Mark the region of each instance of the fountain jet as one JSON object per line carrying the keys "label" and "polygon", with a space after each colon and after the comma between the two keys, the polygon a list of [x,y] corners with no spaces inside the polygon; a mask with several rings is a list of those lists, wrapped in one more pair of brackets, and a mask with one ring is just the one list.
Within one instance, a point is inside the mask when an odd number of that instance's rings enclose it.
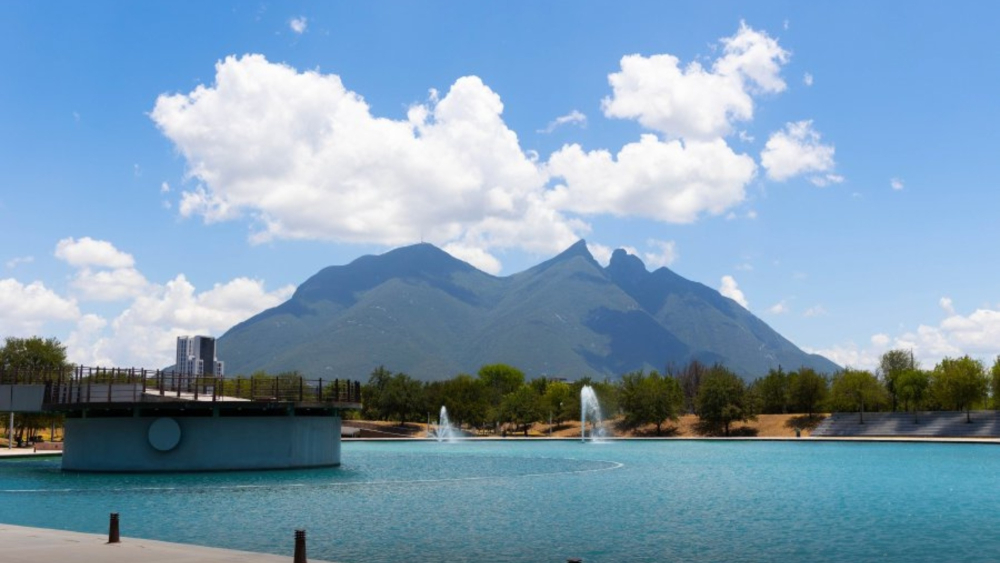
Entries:
{"label": "fountain jet", "polygon": [[599,440],[605,436],[605,431],[603,427],[602,413],[597,396],[593,388],[586,384],[581,390],[581,440],[586,442],[587,438],[586,425],[588,418],[591,420],[592,427],[590,437],[591,441]]}

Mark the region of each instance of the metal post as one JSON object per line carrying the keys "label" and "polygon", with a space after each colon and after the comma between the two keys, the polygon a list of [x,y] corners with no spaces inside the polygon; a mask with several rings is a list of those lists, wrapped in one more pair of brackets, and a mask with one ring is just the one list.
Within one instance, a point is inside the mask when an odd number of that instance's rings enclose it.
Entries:
{"label": "metal post", "polygon": [[108,543],[120,543],[119,524],[119,513],[110,513],[109,536]]}
{"label": "metal post", "polygon": [[11,409],[9,417],[8,449],[12,449],[13,439],[14,425],[13,396],[13,392],[14,386],[12,382],[10,384],[10,401],[9,408]]}
{"label": "metal post", "polygon": [[306,550],[306,531],[303,529],[297,529],[295,532],[295,543],[293,563],[307,563]]}

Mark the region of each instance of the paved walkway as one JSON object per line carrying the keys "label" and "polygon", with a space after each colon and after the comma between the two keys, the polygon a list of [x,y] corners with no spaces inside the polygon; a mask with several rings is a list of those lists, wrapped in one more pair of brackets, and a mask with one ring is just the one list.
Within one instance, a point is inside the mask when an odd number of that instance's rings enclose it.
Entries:
{"label": "paved walkway", "polygon": [[9,448],[3,445],[0,449],[0,458],[7,457],[42,457],[61,456],[63,451],[53,450],[48,450],[35,452],[32,447],[22,448]]}
{"label": "paved walkway", "polygon": [[[122,537],[119,544],[107,544],[107,535],[89,534],[0,524],[0,559],[5,563],[47,563],[61,561],[72,561],[76,563],[133,563],[139,561],[146,563],[287,563],[293,561],[294,545],[294,535],[289,535],[288,556],[264,554]],[[308,559],[313,563],[324,563],[314,559]]]}

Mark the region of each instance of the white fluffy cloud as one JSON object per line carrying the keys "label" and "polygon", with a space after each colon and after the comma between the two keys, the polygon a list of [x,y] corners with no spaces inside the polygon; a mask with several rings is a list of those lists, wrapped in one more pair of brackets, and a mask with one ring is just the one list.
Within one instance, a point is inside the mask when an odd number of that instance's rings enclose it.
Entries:
{"label": "white fluffy cloud", "polygon": [[[86,365],[162,367],[172,362],[176,336],[188,334],[219,334],[239,322],[265,309],[276,306],[290,297],[294,290],[291,285],[272,291],[266,290],[262,281],[240,277],[199,292],[182,274],[163,285],[149,282],[134,266],[134,257],[119,250],[110,242],[85,237],[79,240],[65,239],[58,242],[55,255],[77,270],[71,280],[74,297],[63,296],[39,282],[26,284],[14,279],[0,279],[0,336],[28,336],[51,333],[56,325],[74,324],[65,341],[69,361]],[[126,301],[119,311],[106,317],[86,308],[88,304],[96,301]]]}
{"label": "white fluffy cloud", "polygon": [[682,66],[678,57],[667,54],[649,56],[631,55],[621,58],[621,71],[608,76],[613,93],[601,103],[606,116],[638,120],[644,126],[673,138],[710,140],[730,134],[734,121],[749,121],[753,116],[754,106],[752,94],[782,92],[786,86],[780,75],[781,66],[787,62],[790,54],[765,33],[754,30],[742,22],[735,36],[721,39],[722,54],[708,70],[696,61]]}
{"label": "white fluffy cloud", "polygon": [[89,301],[119,301],[141,295],[148,285],[146,278],[136,268],[122,268],[110,270],[101,270],[95,271],[88,268],[83,268],[77,272],[72,281],[72,285],[79,293],[81,299]]}
{"label": "white fluffy cloud", "polygon": [[[517,135],[504,123],[501,97],[475,76],[459,77],[443,95],[432,89],[426,101],[412,105],[403,120],[376,116],[360,94],[347,88],[338,75],[294,69],[254,54],[218,61],[214,82],[185,93],[160,95],[150,116],[186,159],[190,184],[177,196],[180,215],[210,222],[247,218],[251,223],[251,242],[279,239],[310,239],[398,246],[422,240],[436,244],[490,272],[502,270],[496,251],[512,248],[544,253],[561,250],[590,231],[589,219],[598,216],[635,216],[673,223],[690,223],[706,215],[723,214],[745,200],[746,187],[758,174],[755,158],[733,151],[724,138],[736,123],[753,119],[755,95],[780,92],[787,88],[780,71],[790,56],[775,39],[742,23],[736,33],[719,41],[719,55],[707,68],[696,62],[683,65],[670,54],[623,57],[620,71],[608,76],[612,91],[602,104],[606,117],[634,119],[654,132],[616,149],[586,149],[570,143],[542,161],[534,151],[523,149]],[[555,119],[542,133],[566,124],[585,125],[587,117],[576,110]],[[834,174],[814,176],[814,181],[837,182]]]}
{"label": "white fluffy cloud", "polygon": [[895,336],[879,333],[871,336],[870,345],[864,347],[851,343],[811,351],[822,354],[841,365],[870,369],[877,367],[880,355],[890,349],[910,349],[924,368],[931,368],[943,358],[967,355],[981,359],[989,366],[1000,353],[1000,309],[980,308],[967,315],[957,313],[950,298],[945,297],[938,302],[946,316],[936,326],[921,324],[914,330],[906,330]]}
{"label": "white fluffy cloud", "polygon": [[289,286],[268,293],[261,281],[244,278],[237,278],[226,283],[217,284],[207,291],[199,292],[182,274],[163,285],[153,285],[110,322],[100,317],[87,315],[80,321],[69,342],[74,346],[70,349],[73,361],[111,363],[115,365],[157,368],[169,365],[172,361],[177,336],[191,334],[204,334],[217,335],[239,322],[265,309],[276,306],[291,296],[294,288]]}
{"label": "white fluffy cloud", "polygon": [[608,213],[620,216],[640,216],[673,223],[691,223],[704,213],[720,214],[744,199],[746,185],[755,175],[756,165],[750,156],[737,154],[721,139],[694,142],[662,141],[653,135],[643,135],[638,143],[629,143],[615,156],[605,149],[586,152],[578,145],[568,145],[553,154],[549,161],[549,172],[566,180],[547,195],[552,207],[582,214]]}
{"label": "white fluffy cloud", "polygon": [[678,257],[678,253],[675,241],[666,241],[649,239],[647,244],[652,250],[643,253],[643,258],[649,269],[655,269],[661,267],[669,267]]}
{"label": "white fluffy cloud", "polygon": [[84,237],[78,240],[71,237],[58,241],[55,252],[55,256],[75,267],[129,268],[135,264],[132,256],[115,248],[110,242]]}
{"label": "white fluffy cloud", "polygon": [[843,178],[831,172],[835,166],[834,157],[834,146],[822,144],[820,134],[813,129],[811,119],[787,124],[783,130],[773,133],[767,142],[761,154],[761,164],[765,169],[768,177],[777,181],[784,181],[795,176],[806,174],[814,174],[811,180],[818,185],[842,182]]}
{"label": "white fluffy cloud", "polygon": [[47,323],[51,322],[76,320],[81,314],[75,300],[61,296],[40,282],[24,284],[15,279],[0,279],[0,335],[21,337],[34,335]]}
{"label": "white fluffy cloud", "polygon": [[76,267],[77,271],[71,283],[83,300],[98,301],[116,301],[138,296],[146,289],[148,283],[144,276],[134,268],[134,259],[130,254],[120,251],[111,242],[85,237],[77,241],[72,238],[60,240],[57,244],[55,256]]}
{"label": "white fluffy cloud", "polygon": [[743,293],[739,288],[734,276],[726,275],[721,278],[719,291],[722,295],[735,301],[743,307],[747,309],[749,308],[749,304]]}
{"label": "white fluffy cloud", "polygon": [[813,128],[811,120],[785,124],[785,128],[772,134],[760,155],[760,162],[766,171],[768,178],[782,182],[790,178],[804,174],[813,174],[809,181],[818,186],[825,186],[829,184],[838,184],[844,181],[844,177],[831,173],[835,165],[833,158],[834,146],[820,143],[820,134]]}
{"label": "white fluffy cloud", "polygon": [[894,177],[890,181],[890,187],[896,191],[903,190],[905,186],[903,180]]}
{"label": "white fluffy cloud", "polygon": [[183,194],[180,206],[182,215],[202,215],[206,221],[226,220],[248,213],[257,220],[254,241],[279,238],[354,241],[395,245],[425,240],[441,245],[475,239],[494,246],[519,245],[528,237],[510,238],[509,226],[532,216],[555,224],[548,230],[568,232],[572,236],[532,241],[551,252],[576,239],[576,225],[552,208],[540,208],[547,177],[502,120],[503,105],[499,96],[474,76],[459,78],[444,96],[411,107],[404,121],[373,116],[361,95],[346,89],[338,76],[296,71],[284,65],[271,63],[259,55],[229,58],[217,64],[215,85],[200,86],[191,93],[159,96],[151,117],[187,159],[189,174],[201,183]]}
{"label": "white fluffy cloud", "polygon": [[833,158],[834,149],[832,145],[825,145],[820,142],[820,134],[813,129],[811,120],[785,124],[785,128],[772,134],[760,155],[760,162],[766,171],[768,178],[782,182],[790,178],[804,174],[815,174],[809,180],[819,186],[842,182],[844,178],[831,172],[835,164]]}

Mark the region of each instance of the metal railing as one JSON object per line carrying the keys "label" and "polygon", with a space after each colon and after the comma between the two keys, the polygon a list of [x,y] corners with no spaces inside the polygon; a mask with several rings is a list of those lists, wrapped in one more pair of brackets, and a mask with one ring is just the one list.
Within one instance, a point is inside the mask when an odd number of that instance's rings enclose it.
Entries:
{"label": "metal railing", "polygon": [[361,382],[344,379],[309,379],[296,375],[262,376],[228,378],[211,376],[197,376],[161,370],[150,370],[135,368],[95,368],[79,366],[62,371],[0,370],[0,384],[42,384],[46,386],[44,403],[51,405],[68,405],[86,403],[114,403],[156,401],[230,401],[281,402],[360,405],[361,400]]}

